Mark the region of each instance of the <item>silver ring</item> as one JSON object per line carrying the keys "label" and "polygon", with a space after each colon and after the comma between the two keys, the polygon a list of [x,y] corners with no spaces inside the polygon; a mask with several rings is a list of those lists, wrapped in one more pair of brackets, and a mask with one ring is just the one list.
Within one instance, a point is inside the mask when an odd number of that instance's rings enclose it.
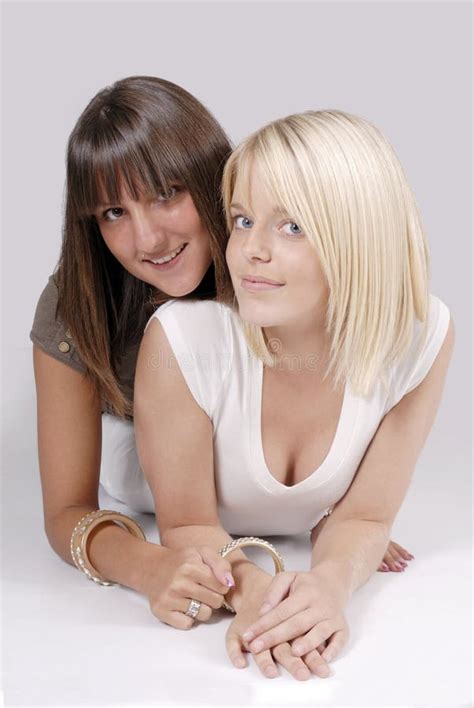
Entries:
{"label": "silver ring", "polygon": [[199,601],[192,599],[191,600],[188,609],[185,613],[185,615],[190,617],[193,619],[195,619],[199,612],[202,603]]}

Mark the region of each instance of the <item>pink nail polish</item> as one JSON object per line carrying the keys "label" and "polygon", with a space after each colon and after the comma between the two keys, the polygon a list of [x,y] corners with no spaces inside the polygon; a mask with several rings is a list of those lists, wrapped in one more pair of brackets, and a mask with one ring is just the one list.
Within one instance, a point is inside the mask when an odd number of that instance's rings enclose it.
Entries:
{"label": "pink nail polish", "polygon": [[234,579],[230,573],[226,573],[224,577],[225,577],[225,582],[228,587],[234,587],[235,585]]}

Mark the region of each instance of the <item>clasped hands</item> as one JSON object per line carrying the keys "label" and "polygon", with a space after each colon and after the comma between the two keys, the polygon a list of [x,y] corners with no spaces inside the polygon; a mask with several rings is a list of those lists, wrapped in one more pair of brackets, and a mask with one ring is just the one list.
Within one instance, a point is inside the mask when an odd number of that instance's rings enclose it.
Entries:
{"label": "clasped hands", "polygon": [[[313,673],[322,678],[330,676],[329,663],[339,654],[349,637],[349,628],[343,612],[344,603],[334,588],[330,578],[317,568],[310,571],[280,573],[273,578],[262,571],[262,579],[252,589],[252,593],[242,598],[237,612],[226,633],[226,648],[230,659],[236,668],[243,668],[248,664],[244,653],[251,652],[262,674],[269,678],[278,677],[277,662],[299,680],[307,680]],[[195,547],[182,550],[171,550],[159,563],[160,573],[150,575],[152,589],[147,594],[152,612],[162,621],[180,629],[189,629],[195,622],[185,614],[191,598],[202,603],[196,619],[204,622],[210,618],[213,610],[221,607],[225,595],[234,584],[231,564],[213,549],[205,547]]]}
{"label": "clasped hands", "polygon": [[[247,664],[243,651],[250,651],[263,674],[270,678],[276,677],[278,673],[275,660],[283,666],[298,680],[307,680],[313,673],[324,679],[330,675],[329,663],[337,656],[349,638],[349,628],[343,612],[343,601],[334,593],[330,580],[316,570],[304,572],[283,572],[274,577],[259,601],[247,604],[237,614],[228,631],[226,639],[228,654],[235,666],[243,668]],[[252,615],[258,619],[248,622]]]}

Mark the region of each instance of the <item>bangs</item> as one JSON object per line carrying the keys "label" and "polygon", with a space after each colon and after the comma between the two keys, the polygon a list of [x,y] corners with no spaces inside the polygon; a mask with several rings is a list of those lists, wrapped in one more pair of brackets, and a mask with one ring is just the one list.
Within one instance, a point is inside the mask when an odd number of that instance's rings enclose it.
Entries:
{"label": "bangs", "polygon": [[[251,175],[254,168],[258,170],[261,181],[277,209],[296,222],[308,233],[309,221],[314,225],[314,218],[308,219],[308,205],[315,201],[311,197],[309,185],[315,179],[308,180],[307,156],[300,155],[304,150],[303,146],[295,144],[298,140],[291,130],[285,132],[277,125],[271,124],[258,133],[253,135],[239,147],[232,157],[232,193],[238,181],[242,193],[242,197],[253,211],[252,200]],[[229,194],[225,201],[228,221],[230,217],[229,209],[233,194]]]}
{"label": "bangs", "polygon": [[82,145],[77,154],[70,154],[68,162],[68,193],[73,196],[75,213],[79,218],[90,217],[100,205],[120,204],[124,190],[132,200],[138,200],[140,195],[147,194],[155,195],[161,191],[168,191],[172,185],[177,183],[188,186],[190,168],[179,149],[173,149],[173,145],[165,145],[157,140],[140,139],[132,135],[111,136],[109,128],[107,136],[94,135],[95,140]]}

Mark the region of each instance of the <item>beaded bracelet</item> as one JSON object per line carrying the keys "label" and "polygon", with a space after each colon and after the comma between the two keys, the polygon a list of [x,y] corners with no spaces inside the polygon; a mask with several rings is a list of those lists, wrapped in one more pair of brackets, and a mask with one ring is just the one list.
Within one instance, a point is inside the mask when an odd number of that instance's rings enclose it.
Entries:
{"label": "beaded bracelet", "polygon": [[76,567],[85,573],[88,578],[98,584],[105,586],[111,586],[117,583],[109,581],[105,578],[93,567],[88,556],[87,549],[87,541],[92,530],[101,524],[111,521],[123,527],[134,536],[142,540],[146,540],[145,534],[136,521],[120,512],[105,510],[99,510],[90,512],[81,518],[74,528],[71,537],[70,546],[72,559]]}
{"label": "beaded bracelet", "polygon": [[[263,548],[271,554],[273,559],[276,573],[284,571],[284,562],[282,557],[274,546],[267,541],[256,537],[242,537],[231,542],[219,550],[218,553],[223,557],[237,549],[240,548],[253,546]],[[233,613],[236,611],[224,600],[223,605],[226,609]]]}

